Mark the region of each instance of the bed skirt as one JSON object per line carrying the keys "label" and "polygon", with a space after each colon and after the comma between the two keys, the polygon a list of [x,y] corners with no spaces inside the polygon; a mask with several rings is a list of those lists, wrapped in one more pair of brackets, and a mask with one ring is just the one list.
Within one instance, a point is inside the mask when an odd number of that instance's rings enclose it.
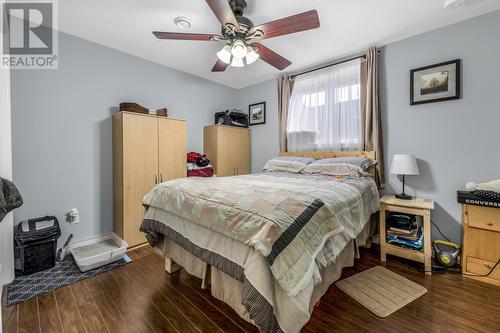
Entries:
{"label": "bed skirt", "polygon": [[[204,280],[205,284],[210,284],[211,294],[216,298],[228,304],[242,318],[257,326],[261,332],[282,332],[272,306],[252,285],[245,277],[243,268],[237,264],[213,252],[209,251],[194,244],[180,234],[164,225],[152,220],[142,222],[156,225],[149,225],[148,229],[157,229],[157,237],[153,239],[148,239],[158,253],[173,260],[190,274]],[[309,318],[313,310],[314,305],[326,292],[331,284],[338,280],[344,267],[354,266],[354,258],[359,258],[359,252],[358,247],[366,244],[371,235],[373,220],[372,223],[368,222],[357,238],[349,242],[336,258],[335,263],[321,269],[319,281],[313,288],[309,304]],[[294,320],[293,313],[289,313],[290,321]],[[208,263],[209,267],[209,274],[205,271]],[[297,332],[303,327],[297,327]]]}

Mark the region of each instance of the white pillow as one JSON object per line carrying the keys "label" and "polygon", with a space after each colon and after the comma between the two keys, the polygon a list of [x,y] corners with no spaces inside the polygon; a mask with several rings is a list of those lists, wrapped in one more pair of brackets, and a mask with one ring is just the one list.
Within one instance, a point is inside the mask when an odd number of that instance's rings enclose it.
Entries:
{"label": "white pillow", "polygon": [[272,159],[267,162],[263,169],[265,171],[283,171],[295,173],[298,173],[306,167],[306,165],[314,161],[314,158],[310,158],[296,157],[298,158],[290,157],[278,157]]}
{"label": "white pillow", "polygon": [[328,158],[320,159],[315,161],[314,164],[330,164],[345,163],[353,165],[358,166],[363,170],[365,171],[370,167],[377,164],[377,161],[364,157],[337,157],[335,158]]}
{"label": "white pillow", "polygon": [[302,170],[302,173],[316,174],[320,174],[336,176],[349,176],[353,177],[368,176],[367,169],[377,163],[376,161],[365,158],[328,158],[326,159],[322,159],[308,165]]}
{"label": "white pillow", "polygon": [[359,177],[361,169],[357,166],[345,163],[339,164],[341,163],[335,163],[333,164],[313,164],[309,165],[302,170],[302,173],[316,174],[320,174],[336,176],[346,176]]}

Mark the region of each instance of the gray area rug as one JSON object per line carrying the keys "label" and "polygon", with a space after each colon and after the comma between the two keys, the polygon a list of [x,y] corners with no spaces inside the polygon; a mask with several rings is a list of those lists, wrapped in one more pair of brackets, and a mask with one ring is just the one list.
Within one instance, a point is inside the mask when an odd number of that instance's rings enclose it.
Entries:
{"label": "gray area rug", "polygon": [[13,282],[7,285],[7,306],[11,306],[29,299],[65,286],[86,278],[94,276],[100,273],[108,271],[116,267],[124,265],[133,261],[127,255],[122,259],[113,263],[85,272],[81,272],[78,267],[72,256],[68,255],[62,262],[56,262],[56,265],[52,268],[39,272],[24,276],[16,276]]}

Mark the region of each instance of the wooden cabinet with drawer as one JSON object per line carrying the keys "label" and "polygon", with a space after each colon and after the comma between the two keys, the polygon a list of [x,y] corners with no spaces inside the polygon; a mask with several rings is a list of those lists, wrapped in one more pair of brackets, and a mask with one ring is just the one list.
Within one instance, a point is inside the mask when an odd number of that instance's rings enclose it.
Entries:
{"label": "wooden cabinet with drawer", "polygon": [[[500,286],[500,264],[492,271],[500,257],[500,208],[495,208],[463,204],[462,209],[462,221],[464,234],[462,260],[462,271],[465,276],[480,280],[484,282],[495,284]],[[488,274],[491,270],[491,272],[487,277],[481,276]]]}
{"label": "wooden cabinet with drawer", "polygon": [[204,126],[204,152],[211,161],[217,176],[231,176],[242,175],[251,173],[251,143],[251,134],[249,128],[242,128],[233,126],[219,125]]}

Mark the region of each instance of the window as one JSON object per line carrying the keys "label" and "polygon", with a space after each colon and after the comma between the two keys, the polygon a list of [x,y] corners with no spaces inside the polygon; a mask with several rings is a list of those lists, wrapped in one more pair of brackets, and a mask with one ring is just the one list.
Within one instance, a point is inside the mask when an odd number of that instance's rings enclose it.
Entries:
{"label": "window", "polygon": [[314,107],[323,106],[325,105],[326,97],[326,92],[324,91],[320,91],[313,93],[309,94],[305,94],[301,96],[302,102],[303,105],[307,107]]}
{"label": "window", "polygon": [[316,150],[356,150],[361,149],[360,80],[360,59],[307,75],[296,78],[290,102],[287,126],[288,150],[293,151]]}
{"label": "window", "polygon": [[356,85],[352,85],[339,88],[336,89],[336,100],[342,103],[345,102],[356,101],[360,99],[359,93],[360,91],[360,84],[354,84]]}

